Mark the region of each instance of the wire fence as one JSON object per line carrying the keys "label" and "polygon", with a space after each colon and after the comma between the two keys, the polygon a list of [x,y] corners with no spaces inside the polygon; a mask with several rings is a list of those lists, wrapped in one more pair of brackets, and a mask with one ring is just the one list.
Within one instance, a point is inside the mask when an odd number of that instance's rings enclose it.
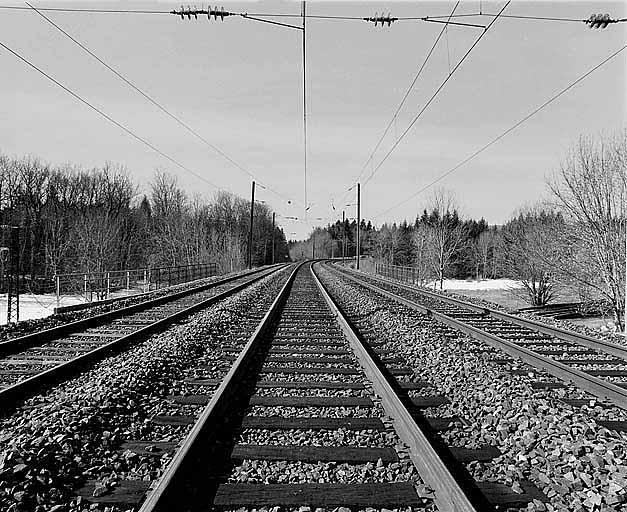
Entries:
{"label": "wire fence", "polygon": [[387,277],[414,284],[422,284],[419,272],[415,267],[394,265],[386,263],[374,263],[374,272],[382,276]]}
{"label": "wire fence", "polygon": [[63,296],[78,296],[89,302],[108,299],[114,296],[134,295],[151,291],[212,276],[217,274],[217,266],[213,263],[151,268],[131,269],[118,271],[56,274],[53,278],[54,292],[58,306]]}

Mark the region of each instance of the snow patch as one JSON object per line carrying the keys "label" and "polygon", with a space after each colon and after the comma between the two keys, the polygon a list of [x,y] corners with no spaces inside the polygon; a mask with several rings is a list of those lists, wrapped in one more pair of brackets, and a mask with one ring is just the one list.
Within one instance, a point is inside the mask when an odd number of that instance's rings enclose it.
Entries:
{"label": "snow patch", "polygon": [[[508,290],[522,287],[521,282],[511,279],[498,279],[468,280],[448,279],[443,282],[443,289],[448,290]],[[439,282],[436,284],[436,288],[439,289]]]}

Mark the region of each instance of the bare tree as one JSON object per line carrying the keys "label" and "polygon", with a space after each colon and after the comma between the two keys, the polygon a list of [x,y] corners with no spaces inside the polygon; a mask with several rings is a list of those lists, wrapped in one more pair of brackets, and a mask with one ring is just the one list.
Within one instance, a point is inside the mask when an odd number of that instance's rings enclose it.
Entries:
{"label": "bare tree", "polygon": [[625,302],[625,234],[627,219],[627,130],[610,136],[593,137],[582,137],[551,181],[549,186],[568,219],[570,224],[567,236],[570,249],[568,258],[562,258],[558,267],[565,276],[582,286],[596,291],[610,302],[616,327],[622,330],[625,326],[624,314]]}
{"label": "bare tree", "polygon": [[498,245],[500,236],[495,229],[488,229],[480,234],[473,246],[473,259],[475,263],[476,277],[477,279],[481,278],[494,277],[494,261],[497,256]]}
{"label": "bare tree", "polygon": [[432,250],[430,256],[432,267],[439,282],[439,288],[443,289],[443,282],[455,258],[462,249],[466,239],[465,229],[458,215],[458,207],[453,194],[443,189],[435,190],[428,208],[432,212],[428,222],[431,233]]}
{"label": "bare tree", "polygon": [[412,241],[415,255],[413,267],[415,268],[417,282],[423,286],[436,277],[433,264],[432,265],[434,248],[433,231],[430,226],[419,224],[414,229],[412,235]]}
{"label": "bare tree", "polygon": [[547,304],[555,297],[559,287],[559,283],[555,278],[555,263],[563,251],[563,247],[559,241],[559,235],[565,228],[563,217],[558,213],[545,210],[541,205],[524,210],[506,224],[503,229],[504,255],[504,269],[507,276],[521,282],[523,286],[523,298],[535,306],[543,306]]}

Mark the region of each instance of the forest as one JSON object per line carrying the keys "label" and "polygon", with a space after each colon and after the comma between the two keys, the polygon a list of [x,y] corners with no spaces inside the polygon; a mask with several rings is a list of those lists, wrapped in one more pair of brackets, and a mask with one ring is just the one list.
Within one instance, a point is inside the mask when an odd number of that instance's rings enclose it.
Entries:
{"label": "forest", "polygon": [[[361,219],[361,254],[379,262],[412,267],[420,282],[441,287],[445,279],[509,278],[522,282],[524,296],[531,305],[544,305],[556,300],[575,299],[586,304],[602,301],[613,316],[617,328],[622,330],[625,299],[627,208],[627,131],[596,136],[582,136],[566,156],[560,166],[547,180],[547,199],[517,210],[501,225],[490,225],[483,219],[463,218],[459,201],[447,189],[439,189],[415,209],[420,212],[414,219],[374,227],[372,223]],[[344,233],[346,237],[346,255],[355,255],[356,221],[350,220],[314,230],[307,241],[289,245],[293,259],[311,255],[314,240],[316,257],[341,256]]]}
{"label": "forest", "polygon": [[[173,175],[160,171],[155,173],[145,193],[141,193],[130,172],[123,167],[107,163],[100,168],[86,169],[70,165],[54,166],[31,157],[15,158],[0,155],[0,225],[20,227],[20,273],[27,290],[36,291],[56,273],[89,272],[216,262],[220,272],[238,270],[246,266],[250,217],[250,201],[222,191],[215,193],[211,199],[186,193]],[[272,255],[272,211],[264,204],[256,202],[254,212],[253,265],[270,264]],[[275,231],[276,261],[286,261],[287,245],[282,229],[277,227]],[[4,227],[2,245],[9,246],[7,231]]]}

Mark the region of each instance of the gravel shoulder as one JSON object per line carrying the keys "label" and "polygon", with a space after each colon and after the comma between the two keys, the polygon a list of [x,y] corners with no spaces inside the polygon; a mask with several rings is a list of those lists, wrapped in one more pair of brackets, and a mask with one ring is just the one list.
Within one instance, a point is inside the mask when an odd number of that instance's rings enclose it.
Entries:
{"label": "gravel shoulder", "polygon": [[[76,498],[76,492],[87,480],[96,479],[101,492],[106,492],[123,480],[140,480],[152,482],[159,477],[170,460],[169,456],[141,456],[119,449],[124,441],[140,439],[179,443],[184,437],[190,426],[175,427],[155,424],[150,420],[154,415],[171,413],[197,415],[203,407],[173,405],[167,398],[183,390],[185,377],[200,376],[221,378],[232,364],[221,360],[222,347],[242,344],[254,329],[256,322],[242,322],[256,312],[262,314],[287,278],[288,271],[284,270],[264,279],[225,301],[197,314],[121,354],[106,359],[76,378],[28,400],[16,412],[0,420],[0,510],[11,512],[77,511],[93,510],[92,506]],[[192,369],[205,362],[207,372],[200,374]]]}
{"label": "gravel shoulder", "polygon": [[[539,378],[550,382],[555,380],[545,375],[511,375],[503,365],[491,363],[489,359],[502,358],[503,354],[380,297],[374,297],[351,283],[339,279],[336,274],[322,269],[321,277],[367,338],[386,342],[385,346],[404,358],[414,371],[413,380],[428,380],[440,394],[446,395],[450,403],[424,411],[426,415],[457,415],[463,420],[443,435],[450,445],[472,448],[485,444],[499,448],[501,455],[489,462],[470,463],[466,466],[476,480],[505,483],[516,492],[522,480],[531,480],[547,497],[546,502],[536,501],[528,505],[528,510],[571,511],[612,511],[627,510],[627,435],[605,429],[596,423],[597,408],[593,400],[590,407],[576,408],[559,401],[561,397],[586,396],[571,386],[561,390],[537,390],[530,385]],[[625,419],[625,412],[611,408],[603,414],[619,419]]]}

